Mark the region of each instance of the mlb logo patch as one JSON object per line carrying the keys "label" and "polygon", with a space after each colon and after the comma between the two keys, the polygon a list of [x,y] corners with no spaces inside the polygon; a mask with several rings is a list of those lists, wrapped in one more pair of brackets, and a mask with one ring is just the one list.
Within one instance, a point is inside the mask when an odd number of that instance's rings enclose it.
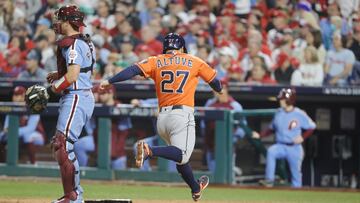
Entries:
{"label": "mlb logo patch", "polygon": [[70,50],[68,56],[70,61],[71,60],[75,60],[77,56],[77,52],[74,50]]}

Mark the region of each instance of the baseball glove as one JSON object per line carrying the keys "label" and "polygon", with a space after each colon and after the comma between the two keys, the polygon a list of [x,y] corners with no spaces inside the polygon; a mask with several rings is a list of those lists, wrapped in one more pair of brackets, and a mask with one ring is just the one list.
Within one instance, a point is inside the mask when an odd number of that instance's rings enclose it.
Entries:
{"label": "baseball glove", "polygon": [[48,100],[49,99],[49,95],[46,88],[44,86],[38,85],[34,85],[30,87],[29,87],[26,92],[25,95],[25,101],[27,106],[31,113],[35,113],[36,114],[40,113],[46,109]]}

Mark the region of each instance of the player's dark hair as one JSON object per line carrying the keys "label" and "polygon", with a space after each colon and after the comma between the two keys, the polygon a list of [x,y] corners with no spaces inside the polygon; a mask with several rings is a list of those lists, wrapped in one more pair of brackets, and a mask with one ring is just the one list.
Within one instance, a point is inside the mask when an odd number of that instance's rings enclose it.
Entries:
{"label": "player's dark hair", "polygon": [[79,32],[80,29],[81,28],[75,25],[70,23],[71,27],[76,31]]}

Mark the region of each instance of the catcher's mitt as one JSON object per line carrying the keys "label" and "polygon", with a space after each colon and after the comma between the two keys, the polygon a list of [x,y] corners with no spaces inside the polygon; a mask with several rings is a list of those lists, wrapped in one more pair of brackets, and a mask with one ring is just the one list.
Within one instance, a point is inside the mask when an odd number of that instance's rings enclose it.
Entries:
{"label": "catcher's mitt", "polygon": [[25,95],[25,101],[27,106],[31,113],[40,113],[44,110],[46,109],[48,100],[49,99],[49,95],[46,88],[44,86],[38,85],[34,85],[30,87],[29,87],[26,92]]}

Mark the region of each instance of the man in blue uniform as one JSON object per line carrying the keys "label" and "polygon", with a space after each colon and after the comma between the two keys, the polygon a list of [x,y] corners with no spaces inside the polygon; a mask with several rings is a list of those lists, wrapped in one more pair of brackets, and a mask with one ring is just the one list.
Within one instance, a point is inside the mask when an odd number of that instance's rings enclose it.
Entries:
{"label": "man in blue uniform", "polygon": [[51,144],[55,157],[59,164],[64,192],[64,196],[55,202],[67,203],[68,202],[83,202],[82,196],[83,190],[80,185],[80,180],[79,165],[74,152],[74,143],[78,141],[79,136],[85,123],[91,118],[95,104],[93,94],[91,90],[92,86],[91,78],[93,65],[95,64],[95,51],[94,46],[88,35],[80,35],[79,28],[86,25],[83,23],[84,15],[76,5],[67,5],[60,8],[55,12],[53,26],[55,33],[65,36],[57,42],[58,47],[57,54],[57,65],[58,71],[47,74],[47,81],[52,84],[48,90],[57,93],[61,93],[59,114],[56,133],[52,140]]}
{"label": "man in blue uniform", "polygon": [[316,127],[315,123],[312,120],[304,111],[294,106],[296,98],[296,94],[295,89],[287,88],[283,88],[277,97],[279,101],[280,107],[276,113],[269,127],[259,135],[257,132],[253,132],[253,138],[259,138],[275,133],[275,139],[276,143],[271,146],[267,151],[266,164],[266,177],[265,181],[261,181],[260,183],[268,187],[272,187],[275,179],[275,175],[276,159],[286,159],[289,165],[291,176],[291,186],[297,188],[302,187],[302,180],[301,165],[303,160],[304,154],[302,143],[306,138],[310,136]]}

